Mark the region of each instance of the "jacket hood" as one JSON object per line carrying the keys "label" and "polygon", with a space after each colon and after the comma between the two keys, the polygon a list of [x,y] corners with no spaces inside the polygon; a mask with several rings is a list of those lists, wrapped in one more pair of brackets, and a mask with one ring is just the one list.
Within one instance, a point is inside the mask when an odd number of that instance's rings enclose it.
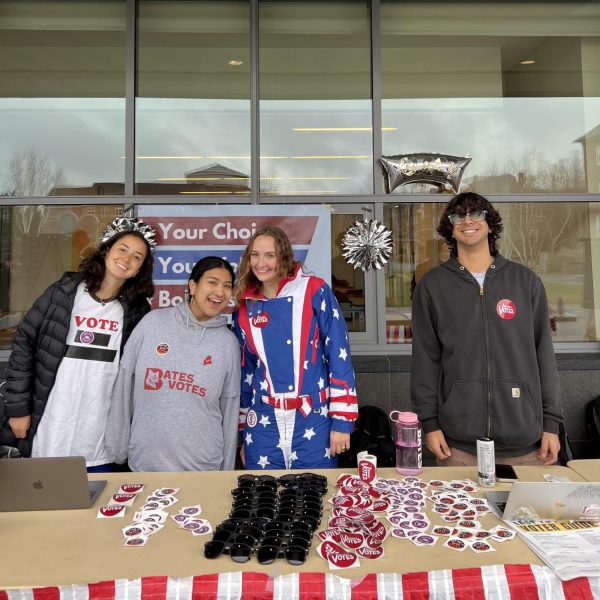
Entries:
{"label": "jacket hood", "polygon": [[65,272],[60,279],[58,283],[64,289],[66,293],[69,293],[76,289],[79,284],[82,280],[80,272]]}
{"label": "jacket hood", "polygon": [[[451,257],[448,261],[444,262],[441,266],[459,274],[463,274],[466,270],[460,263],[456,257]],[[504,267],[509,261],[505,258],[499,254],[497,254],[490,268],[489,276],[494,276],[494,274]]]}
{"label": "jacket hood", "polygon": [[176,307],[176,318],[186,328],[199,330],[202,329],[210,329],[227,326],[227,316],[222,314],[217,315],[204,321],[199,321],[192,312],[187,301],[178,303]]}

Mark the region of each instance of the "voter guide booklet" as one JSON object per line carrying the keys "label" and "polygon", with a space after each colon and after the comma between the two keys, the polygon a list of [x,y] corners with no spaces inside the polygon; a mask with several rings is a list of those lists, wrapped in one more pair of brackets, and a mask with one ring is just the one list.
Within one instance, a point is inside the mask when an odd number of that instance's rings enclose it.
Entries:
{"label": "voter guide booklet", "polygon": [[600,522],[563,520],[522,523],[506,520],[509,525],[514,528],[523,540],[561,580],[568,580],[580,577],[597,577],[600,572]]}

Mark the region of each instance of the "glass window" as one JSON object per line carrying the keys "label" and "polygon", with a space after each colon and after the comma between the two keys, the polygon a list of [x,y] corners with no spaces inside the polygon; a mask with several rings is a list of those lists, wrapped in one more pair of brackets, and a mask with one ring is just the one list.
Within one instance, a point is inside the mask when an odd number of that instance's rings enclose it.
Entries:
{"label": "glass window", "polygon": [[139,7],[138,95],[136,105],[136,194],[180,194],[184,197],[197,195],[209,197],[234,194],[246,197],[250,192],[250,113],[249,2],[140,0]]}
{"label": "glass window", "polygon": [[370,22],[367,2],[277,2],[262,1],[260,5],[259,21],[260,141],[260,190],[262,194],[314,195],[357,194],[372,194],[372,139],[370,53]]}
{"label": "glass window", "polygon": [[[571,203],[541,202],[495,204],[503,219],[504,230],[498,243],[499,252],[507,258],[530,267],[541,277],[547,293],[554,342],[600,341],[600,317],[596,309],[600,304],[600,239],[597,225],[600,214],[600,203]],[[384,223],[392,230],[394,242],[393,255],[386,268],[386,334],[388,343],[406,343],[412,341],[411,320],[412,291],[424,273],[449,258],[449,253],[443,241],[434,233],[446,204],[405,203],[396,205],[388,204],[384,206]]]}
{"label": "glass window", "polygon": [[[462,189],[485,193],[597,193],[600,173],[595,155],[600,117],[600,79],[597,74],[600,61],[600,4],[596,2],[486,2],[478,3],[384,2],[381,6],[381,36],[383,155],[399,155],[430,152],[444,155],[473,156],[464,173]],[[410,184],[396,189],[396,193],[432,192],[431,185]]]}
{"label": "glass window", "polygon": [[342,241],[347,230],[355,225],[356,221],[363,221],[363,214],[359,212],[355,214],[344,214],[335,211],[331,216],[332,287],[346,321],[349,332],[366,332],[365,297],[365,281],[364,272],[360,269],[356,269],[346,261],[342,254]]}
{"label": "glass window", "polygon": [[0,13],[0,120],[3,126],[0,141],[0,195],[22,197],[122,194],[124,178],[125,102],[125,0],[69,2],[65,1],[15,1],[3,1]]}
{"label": "glass window", "polygon": [[119,206],[96,205],[92,206],[46,205],[0,207],[0,349],[8,351],[16,328],[22,317],[41,293],[51,284],[58,280],[65,271],[76,271],[81,261],[95,250],[106,227],[123,209]]}

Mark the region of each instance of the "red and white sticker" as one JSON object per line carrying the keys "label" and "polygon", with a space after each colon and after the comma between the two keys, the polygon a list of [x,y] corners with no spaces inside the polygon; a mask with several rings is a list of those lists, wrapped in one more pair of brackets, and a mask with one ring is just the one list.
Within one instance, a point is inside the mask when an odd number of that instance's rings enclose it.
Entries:
{"label": "red and white sticker", "polygon": [[367,483],[371,483],[375,481],[376,477],[377,467],[377,457],[373,455],[366,454],[360,453],[357,458],[359,458],[358,465],[358,470],[359,476],[361,480]]}
{"label": "red and white sticker", "polygon": [[325,541],[329,540],[339,544],[341,541],[341,537],[343,533],[343,530],[338,528],[329,528],[318,532],[318,536],[321,540]]}
{"label": "red and white sticker", "polygon": [[505,320],[511,320],[515,318],[517,313],[516,307],[514,303],[509,299],[503,299],[497,302],[496,311],[499,317]]}
{"label": "red and white sticker", "polygon": [[144,484],[138,483],[127,483],[121,485],[117,493],[126,493],[137,494],[143,491],[144,487]]}
{"label": "red and white sticker", "polygon": [[444,546],[453,549],[453,550],[464,551],[468,545],[466,541],[463,540],[456,537],[450,537],[444,544]]}
{"label": "red and white sticker", "polygon": [[502,526],[498,526],[491,530],[492,535],[494,540],[501,542],[511,540],[516,536],[515,532]]}
{"label": "red and white sticker", "polygon": [[336,553],[329,555],[327,559],[329,565],[331,569],[345,569],[352,568],[360,566],[360,562],[358,557],[356,554],[349,552],[344,552],[342,553]]}
{"label": "red and white sticker", "polygon": [[111,504],[115,504],[130,507],[128,506],[132,506],[137,496],[133,493],[115,493],[111,498]]}
{"label": "red and white sticker", "polygon": [[432,546],[436,544],[439,538],[436,536],[424,533],[420,534],[412,538],[412,542],[416,545],[421,546]]}
{"label": "red and white sticker", "polygon": [[99,508],[97,514],[97,518],[121,518],[125,516],[126,507],[122,505],[110,505],[108,506],[104,506]]}
{"label": "red and white sticker", "polygon": [[192,505],[194,506],[190,506],[182,507],[179,512],[184,515],[191,516],[196,516],[201,514],[202,510],[201,505]]}
{"label": "red and white sticker", "polygon": [[337,553],[343,553],[346,551],[342,546],[335,542],[330,540],[326,540],[318,546],[316,550],[318,554],[321,558],[327,559],[329,555]]}
{"label": "red and white sticker", "polygon": [[492,552],[496,550],[486,541],[478,540],[474,540],[470,542],[471,549],[477,553]]}
{"label": "red and white sticker", "polygon": [[365,536],[360,533],[342,533],[340,537],[340,542],[349,549],[354,550],[358,549],[364,544],[365,540]]}
{"label": "red and white sticker", "polygon": [[252,317],[251,322],[254,327],[260,328],[264,328],[269,324],[270,318],[269,314],[264,311],[262,313]]}
{"label": "red and white sticker", "polygon": [[159,496],[169,496],[177,494],[180,490],[180,488],[176,488],[164,487],[165,488],[160,488],[154,491],[154,495]]}
{"label": "red and white sticker", "polygon": [[384,555],[384,549],[381,547],[374,548],[366,547],[361,547],[356,550],[356,554],[361,557],[367,559],[381,559]]}
{"label": "red and white sticker", "polygon": [[148,537],[144,535],[139,535],[139,536],[128,538],[125,541],[124,546],[129,547],[141,547],[145,545],[148,541]]}

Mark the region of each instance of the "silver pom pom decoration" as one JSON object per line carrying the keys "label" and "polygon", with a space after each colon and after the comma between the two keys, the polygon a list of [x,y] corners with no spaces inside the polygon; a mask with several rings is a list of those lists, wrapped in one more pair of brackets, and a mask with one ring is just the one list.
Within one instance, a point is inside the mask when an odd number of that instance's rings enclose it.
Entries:
{"label": "silver pom pom decoration", "polygon": [[107,241],[115,235],[122,232],[136,232],[141,234],[145,239],[153,251],[157,241],[155,239],[156,233],[154,229],[142,221],[134,217],[116,217],[107,227],[101,239],[101,244]]}
{"label": "silver pom pom decoration", "polygon": [[378,269],[387,263],[392,251],[391,231],[384,226],[379,224],[377,220],[368,220],[363,222],[357,221],[354,226],[348,229],[342,240],[342,255],[348,264],[352,265],[355,269],[360,268],[364,271],[374,268]]}

